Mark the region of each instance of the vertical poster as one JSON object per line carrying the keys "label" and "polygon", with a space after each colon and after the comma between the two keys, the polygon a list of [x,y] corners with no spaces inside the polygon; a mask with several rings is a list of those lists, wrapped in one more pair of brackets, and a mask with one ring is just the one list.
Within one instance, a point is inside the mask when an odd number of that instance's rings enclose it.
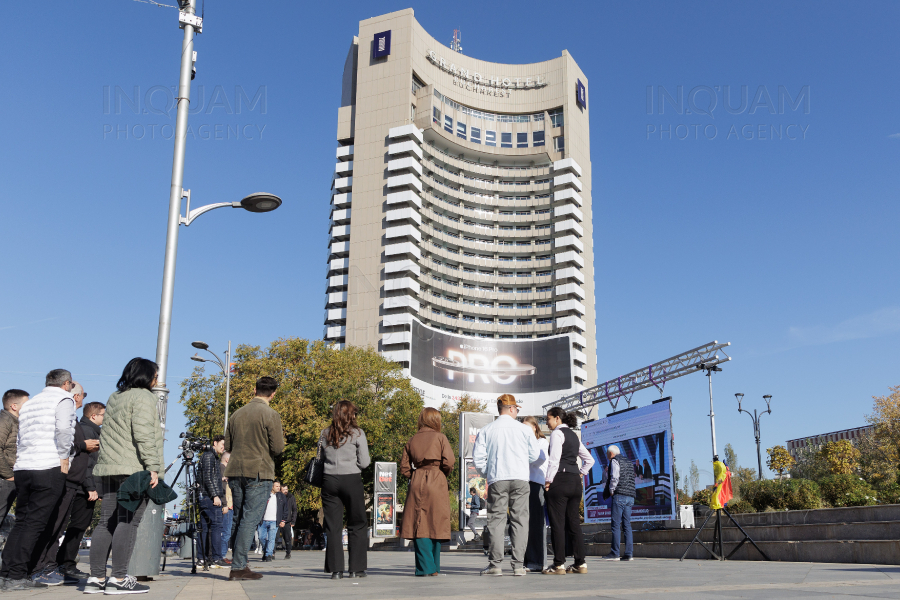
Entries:
{"label": "vertical poster", "polygon": [[[463,530],[467,524],[467,519],[474,519],[475,527],[482,528],[486,525],[486,509],[487,487],[485,478],[479,474],[475,468],[473,458],[474,443],[478,433],[482,428],[496,419],[495,415],[484,413],[477,413],[465,412],[460,415],[460,434],[459,439],[460,471],[461,475],[460,480],[460,529]],[[470,511],[472,495],[470,490],[474,487],[483,507],[480,511]]]}
{"label": "vertical poster", "polygon": [[374,493],[375,499],[373,515],[374,522],[373,537],[396,537],[396,492],[397,464],[393,462],[376,462],[375,469]]}
{"label": "vertical poster", "polygon": [[584,499],[585,523],[609,522],[611,515],[611,499],[604,500],[603,495],[609,467],[607,448],[614,444],[619,448],[620,454],[634,464],[636,496],[632,513],[632,521],[653,521],[675,519],[675,503],[672,448],[671,402],[667,400],[644,407],[632,409],[582,425],[582,441],[595,459],[595,464],[585,478]]}

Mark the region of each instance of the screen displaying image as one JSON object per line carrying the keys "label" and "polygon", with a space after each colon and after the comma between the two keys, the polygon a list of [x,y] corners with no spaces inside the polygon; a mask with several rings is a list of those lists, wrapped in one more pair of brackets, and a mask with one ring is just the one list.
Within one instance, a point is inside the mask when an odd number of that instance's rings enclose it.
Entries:
{"label": "screen displaying image", "polygon": [[427,406],[438,406],[443,402],[456,400],[463,394],[468,394],[479,400],[491,401],[501,394],[508,393],[515,395],[528,405],[526,413],[540,414],[540,405],[569,394],[573,388],[571,341],[568,335],[529,339],[474,338],[435,330],[413,319],[412,328],[410,374],[414,385],[421,394]]}
{"label": "screen displaying image", "polygon": [[595,459],[595,463],[586,477],[584,496],[586,522],[609,521],[611,499],[603,500],[603,494],[609,470],[608,447],[614,444],[619,448],[620,454],[631,462],[634,469],[636,494],[632,517],[633,521],[673,520],[675,513],[675,499],[673,494],[672,441],[670,401],[646,406],[584,424],[582,428],[582,440]]}

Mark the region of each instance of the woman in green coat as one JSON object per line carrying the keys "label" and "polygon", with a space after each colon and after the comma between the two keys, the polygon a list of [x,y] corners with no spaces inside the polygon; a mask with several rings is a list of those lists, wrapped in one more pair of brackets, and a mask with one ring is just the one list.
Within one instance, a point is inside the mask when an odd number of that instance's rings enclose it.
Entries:
{"label": "woman in green coat", "polygon": [[[117,492],[124,481],[133,474],[142,471],[149,471],[151,488],[157,485],[159,475],[164,473],[163,452],[163,437],[157,406],[157,397],[151,390],[157,384],[158,367],[153,361],[135,357],[127,364],[117,385],[117,391],[111,395],[107,403],[97,463],[93,469],[94,479],[98,482],[102,500],[100,520],[92,535],[90,558],[91,575],[86,584],[85,593],[146,593],[150,587],[138,583],[134,577],[127,575],[128,564],[134,547],[137,530],[147,505],[147,499],[143,500],[134,512],[128,511],[117,502]],[[107,560],[112,550],[112,577],[106,578]]]}

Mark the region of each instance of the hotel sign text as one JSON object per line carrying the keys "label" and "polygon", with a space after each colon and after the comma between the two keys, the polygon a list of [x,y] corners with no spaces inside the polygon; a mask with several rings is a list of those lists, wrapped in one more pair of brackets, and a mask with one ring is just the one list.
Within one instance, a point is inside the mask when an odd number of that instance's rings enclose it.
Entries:
{"label": "hotel sign text", "polygon": [[[454,84],[471,89],[471,85],[489,88],[495,88],[499,91],[503,91],[515,89],[537,89],[547,85],[546,78],[540,75],[533,77],[499,77],[484,75],[472,70],[457,66],[453,63],[448,63],[443,57],[439,57],[435,51],[429,50],[426,55],[429,61],[442,70],[454,76]],[[491,91],[485,90],[485,93],[491,94]],[[509,95],[504,93],[496,95]]]}

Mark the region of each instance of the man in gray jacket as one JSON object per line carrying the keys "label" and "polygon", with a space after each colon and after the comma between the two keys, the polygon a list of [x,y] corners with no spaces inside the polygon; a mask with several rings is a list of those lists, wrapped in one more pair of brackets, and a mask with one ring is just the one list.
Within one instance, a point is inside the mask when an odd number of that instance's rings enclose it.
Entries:
{"label": "man in gray jacket", "polygon": [[19,428],[19,410],[28,398],[28,392],[18,389],[10,389],[4,393],[2,398],[3,409],[0,413],[0,526],[3,522],[16,498],[16,491],[13,468],[16,460],[18,426]]}
{"label": "man in gray jacket", "polygon": [[225,437],[225,450],[232,454],[224,474],[232,491],[234,506],[232,533],[233,558],[229,580],[259,580],[263,575],[251,571],[247,563],[247,557],[257,526],[261,522],[275,478],[274,458],[284,450],[285,443],[280,415],[269,406],[279,384],[272,377],[263,377],[257,380],[255,398],[231,415]]}

